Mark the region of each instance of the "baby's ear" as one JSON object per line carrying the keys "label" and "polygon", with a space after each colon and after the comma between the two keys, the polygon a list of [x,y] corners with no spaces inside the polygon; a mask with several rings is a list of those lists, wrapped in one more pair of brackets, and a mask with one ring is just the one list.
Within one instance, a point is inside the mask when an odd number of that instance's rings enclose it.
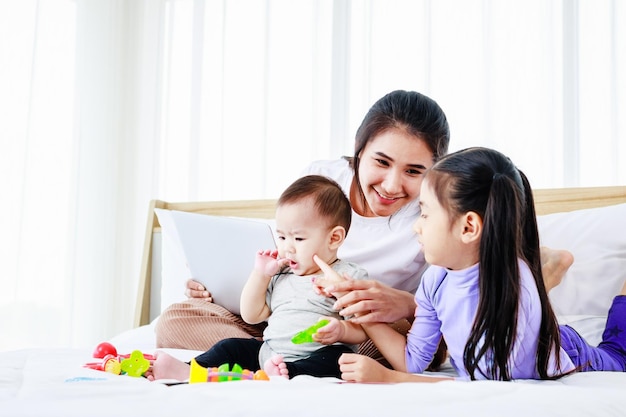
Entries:
{"label": "baby's ear", "polygon": [[345,240],[346,234],[345,228],[341,226],[336,226],[329,232],[329,245],[331,249],[337,249],[343,242]]}
{"label": "baby's ear", "polygon": [[463,242],[468,243],[478,240],[481,236],[482,232],[482,226],[483,224],[482,219],[476,212],[470,211],[462,215],[462,231],[461,238]]}

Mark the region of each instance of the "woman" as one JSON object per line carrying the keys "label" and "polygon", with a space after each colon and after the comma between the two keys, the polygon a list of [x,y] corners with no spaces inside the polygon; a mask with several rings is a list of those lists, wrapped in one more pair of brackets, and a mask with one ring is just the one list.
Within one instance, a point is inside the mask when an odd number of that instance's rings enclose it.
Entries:
{"label": "woman", "polygon": [[[340,184],[352,204],[353,216],[351,230],[339,252],[340,259],[360,264],[367,270],[371,280],[348,280],[335,286],[338,292],[349,292],[338,299],[335,305],[342,315],[359,314],[357,323],[376,322],[393,323],[398,330],[408,330],[415,311],[414,294],[426,264],[411,226],[419,215],[418,197],[424,171],[447,153],[450,135],[447,119],[444,112],[434,100],[417,92],[398,90],[381,97],[368,111],[356,133],[354,156],[332,161],[318,161],[309,166],[303,174],[318,174],[328,176]],[[218,341],[228,337],[262,337],[263,325],[249,325],[238,316],[211,302],[210,290],[190,279],[186,288],[187,301],[170,306],[164,311],[156,325],[157,347],[163,347],[207,350]],[[573,260],[569,252],[548,250],[542,253],[547,288],[551,288],[558,284]],[[372,355],[371,344],[364,344],[360,352]]]}

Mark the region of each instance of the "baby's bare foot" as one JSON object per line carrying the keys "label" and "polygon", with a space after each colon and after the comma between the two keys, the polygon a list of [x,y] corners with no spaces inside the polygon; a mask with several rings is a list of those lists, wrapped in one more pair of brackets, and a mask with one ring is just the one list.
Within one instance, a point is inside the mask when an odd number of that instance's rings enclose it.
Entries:
{"label": "baby's bare foot", "polygon": [[288,370],[285,362],[282,355],[275,355],[266,361],[264,365],[264,370],[268,376],[281,376],[289,380]]}
{"label": "baby's bare foot", "polygon": [[548,292],[560,284],[564,276],[575,260],[573,256],[568,250],[557,250],[546,247],[541,247],[541,255],[542,270],[546,291]]}
{"label": "baby's bare foot", "polygon": [[155,351],[155,358],[152,365],[145,375],[148,380],[152,381],[160,379],[174,379],[180,381],[184,381],[189,378],[190,366],[186,363],[181,361],[162,351]]}

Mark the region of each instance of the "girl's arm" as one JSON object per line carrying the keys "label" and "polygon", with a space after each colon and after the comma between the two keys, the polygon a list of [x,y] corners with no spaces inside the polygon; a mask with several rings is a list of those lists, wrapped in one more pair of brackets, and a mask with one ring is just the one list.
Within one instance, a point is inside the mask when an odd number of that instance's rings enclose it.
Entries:
{"label": "girl's arm", "polygon": [[[361,325],[381,353],[392,366],[395,371],[416,373],[425,370],[431,362],[437,350],[441,334],[441,325],[437,313],[432,305],[430,298],[426,293],[426,289],[438,282],[427,273],[423,275],[421,283],[416,293],[416,302],[420,307],[414,310],[415,316],[411,327],[407,321],[395,323],[391,326],[384,323],[362,323]],[[437,273],[436,269],[431,271]]]}
{"label": "girl's arm", "polygon": [[406,339],[404,335],[398,332],[386,323],[365,323],[361,325],[366,333],[376,346],[380,352],[392,366],[394,370],[405,372],[407,371],[405,351],[406,347]]}
{"label": "girl's arm", "polygon": [[342,373],[342,379],[351,382],[382,382],[389,383],[412,382],[437,382],[449,380],[453,380],[455,378],[447,377],[439,377],[408,373],[396,370],[388,369],[374,359],[363,355],[355,354],[343,354],[339,360],[340,369]]}
{"label": "girl's arm", "polygon": [[343,343],[352,344],[359,344],[365,342],[367,339],[367,335],[361,325],[345,320],[340,321],[340,323],[344,329],[344,335],[339,341]]}

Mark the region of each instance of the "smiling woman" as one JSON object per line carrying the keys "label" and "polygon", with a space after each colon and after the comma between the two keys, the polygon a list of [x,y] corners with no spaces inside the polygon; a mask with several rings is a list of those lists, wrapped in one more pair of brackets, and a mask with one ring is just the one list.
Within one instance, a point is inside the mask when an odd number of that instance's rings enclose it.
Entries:
{"label": "smiling woman", "polygon": [[[403,129],[397,128],[392,128],[379,134],[370,146],[364,146],[357,162],[353,162],[357,167],[359,174],[355,180],[359,186],[352,189],[353,209],[360,215],[367,217],[384,217],[392,215],[408,202],[415,200],[419,194],[420,180],[424,171],[432,165],[433,153],[428,145]],[[389,149],[393,149],[393,153],[387,153]]]}
{"label": "smiling woman", "polygon": [[[537,188],[625,184],[623,133],[626,90],[621,68],[625,58],[626,33],[616,26],[626,19],[626,8],[616,1],[572,2],[484,2],[479,0],[330,2],[321,0],[209,2],[186,0],[93,0],[85,3],[69,0],[8,0],[0,6],[0,164],[2,200],[11,203],[0,205],[0,300],[3,335],[0,348],[49,344],[93,344],[131,326],[146,206],[152,198],[180,201],[274,198],[309,162],[352,154],[354,134],[366,109],[379,97],[397,88],[425,92],[445,108],[452,128],[454,149],[475,145],[491,146],[513,156]],[[378,190],[381,203],[399,197],[393,189]]]}

